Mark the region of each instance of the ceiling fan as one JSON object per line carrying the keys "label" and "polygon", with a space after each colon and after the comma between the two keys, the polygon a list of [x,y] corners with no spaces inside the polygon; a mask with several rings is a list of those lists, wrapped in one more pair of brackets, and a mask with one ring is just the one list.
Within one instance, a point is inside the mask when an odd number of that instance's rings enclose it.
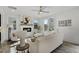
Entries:
{"label": "ceiling fan", "polygon": [[8,10],[12,11],[10,12],[14,12],[18,9],[14,6],[8,6]]}
{"label": "ceiling fan", "polygon": [[14,6],[8,6],[9,9],[13,12],[18,9]]}
{"label": "ceiling fan", "polygon": [[49,13],[49,11],[46,11],[44,10],[45,6],[41,6],[40,5],[39,10],[34,10],[32,11],[37,11],[39,14],[44,13]]}

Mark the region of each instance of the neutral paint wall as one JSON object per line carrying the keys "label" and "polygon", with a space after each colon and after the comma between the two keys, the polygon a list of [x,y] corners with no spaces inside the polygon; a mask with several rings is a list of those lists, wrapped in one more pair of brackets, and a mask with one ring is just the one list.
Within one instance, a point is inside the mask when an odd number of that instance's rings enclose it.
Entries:
{"label": "neutral paint wall", "polygon": [[63,33],[64,37],[64,41],[68,41],[74,43],[79,44],[79,7],[76,8],[71,10],[66,10],[68,11],[61,12],[52,16],[56,19],[57,19],[57,22],[60,20],[63,20],[72,19],[72,26],[66,27],[59,27],[58,24],[57,25],[60,32]]}
{"label": "neutral paint wall", "polygon": [[18,22],[16,26],[17,26],[17,30],[19,30],[19,20],[21,19],[19,15],[13,15],[12,13],[10,14],[7,13],[7,10],[4,9],[7,7],[0,7],[1,19],[1,43],[2,43],[6,40],[8,40],[8,17],[12,16],[16,16],[16,21]]}
{"label": "neutral paint wall", "polygon": [[[52,16],[57,20],[55,21],[61,20],[72,19],[72,26],[70,27],[61,27],[57,28],[60,30],[58,31],[62,31],[60,32],[64,34],[64,40],[67,41],[75,43],[79,43],[79,26],[78,28],[79,22],[79,8],[74,8],[76,9],[69,10],[62,12],[58,13]],[[1,23],[2,21],[1,25],[3,25],[0,27],[4,28],[2,30],[2,34],[1,32],[2,36],[1,34],[2,43],[3,41],[8,39],[8,37],[7,33],[8,35],[7,31],[8,31],[6,27],[8,23],[7,19],[8,21],[8,19],[6,11],[5,11],[1,9],[0,8],[0,12],[2,15],[2,19]]]}
{"label": "neutral paint wall", "polygon": [[6,25],[7,23],[7,18],[5,13],[4,8],[1,7],[0,9],[1,17],[1,44],[8,36],[6,35],[7,31]]}

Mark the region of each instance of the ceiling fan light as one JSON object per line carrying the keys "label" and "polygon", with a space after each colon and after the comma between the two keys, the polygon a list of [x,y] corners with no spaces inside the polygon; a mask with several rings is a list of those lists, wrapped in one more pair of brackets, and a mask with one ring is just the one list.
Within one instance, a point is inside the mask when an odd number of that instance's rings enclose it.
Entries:
{"label": "ceiling fan light", "polygon": [[40,14],[42,13],[44,12],[40,12]]}

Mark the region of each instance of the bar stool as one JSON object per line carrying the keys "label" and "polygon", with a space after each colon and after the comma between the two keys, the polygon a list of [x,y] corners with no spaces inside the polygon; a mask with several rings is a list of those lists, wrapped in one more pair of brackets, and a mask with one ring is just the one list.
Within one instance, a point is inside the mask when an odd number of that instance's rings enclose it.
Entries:
{"label": "bar stool", "polygon": [[27,49],[27,53],[29,53],[29,46],[31,46],[27,43],[24,45],[26,46],[20,47],[20,44],[16,46],[17,53],[19,53],[20,52],[25,53]]}

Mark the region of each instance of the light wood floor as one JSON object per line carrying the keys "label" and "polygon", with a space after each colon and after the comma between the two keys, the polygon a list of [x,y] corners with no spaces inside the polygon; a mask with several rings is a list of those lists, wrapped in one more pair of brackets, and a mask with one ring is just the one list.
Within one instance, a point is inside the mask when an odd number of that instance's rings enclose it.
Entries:
{"label": "light wood floor", "polygon": [[70,43],[68,42],[64,42],[63,44],[53,51],[51,52],[56,53],[79,53],[79,45],[77,44]]}
{"label": "light wood floor", "polygon": [[[51,52],[54,53],[79,53],[79,45],[73,44],[74,43],[64,42],[63,44],[53,51]],[[11,49],[14,51],[14,48],[12,48],[8,45],[6,43],[4,44],[0,47],[0,53],[11,53],[10,50]],[[14,52],[14,53],[15,53],[16,52]]]}

